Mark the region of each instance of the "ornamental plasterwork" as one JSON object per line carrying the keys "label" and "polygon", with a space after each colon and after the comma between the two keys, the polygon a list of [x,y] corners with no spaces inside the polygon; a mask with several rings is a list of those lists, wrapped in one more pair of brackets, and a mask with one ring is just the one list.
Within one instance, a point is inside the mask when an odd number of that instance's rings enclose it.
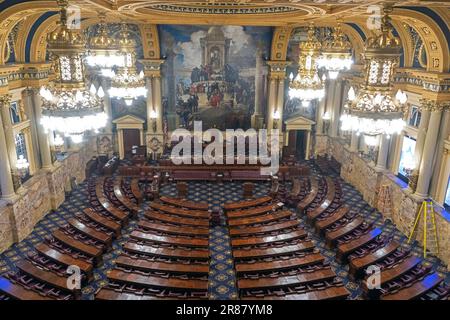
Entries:
{"label": "ornamental plasterwork", "polygon": [[441,102],[429,100],[427,99],[421,99],[420,101],[422,110],[423,109],[426,110],[433,112],[434,111],[440,112],[438,111],[445,111],[450,109],[450,101],[441,101]]}

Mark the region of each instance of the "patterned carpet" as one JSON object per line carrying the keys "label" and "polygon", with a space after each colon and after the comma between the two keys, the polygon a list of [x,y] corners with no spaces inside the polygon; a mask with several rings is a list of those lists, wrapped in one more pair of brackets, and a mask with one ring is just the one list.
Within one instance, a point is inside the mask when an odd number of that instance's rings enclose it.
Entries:
{"label": "patterned carpet", "polygon": [[[15,271],[15,262],[26,257],[27,253],[33,250],[33,246],[43,241],[44,237],[62,225],[77,212],[87,207],[87,184],[83,182],[66,201],[57,212],[50,213],[40,222],[36,226],[34,230],[24,241],[14,245],[0,256],[0,273]],[[237,293],[228,230],[222,225],[210,229],[210,242],[211,258],[209,281],[210,298],[222,300],[237,298]],[[367,221],[373,222],[375,227],[381,227],[384,235],[391,236],[405,247],[411,247],[413,254],[421,256],[423,249],[414,242],[411,246],[406,243],[407,239],[391,222],[383,222],[381,214],[364,202],[360,193],[340,178],[335,176],[342,184],[345,203],[365,217]],[[218,208],[227,202],[242,200],[242,183],[227,183],[220,184],[205,182],[190,182],[188,198],[194,201],[204,201],[209,203],[212,208]],[[107,283],[106,272],[114,267],[114,261],[121,252],[121,245],[128,239],[131,232],[136,226],[137,221],[131,221],[129,226],[123,231],[123,237],[113,243],[113,250],[103,256],[104,264],[94,271],[94,280],[87,286],[83,288],[83,299],[88,300],[93,299],[95,291]],[[351,299],[361,299],[361,291],[358,283],[351,281],[348,276],[348,266],[337,263],[334,258],[335,252],[326,248],[323,240],[317,236],[312,228],[301,219],[301,224],[305,227],[315,244],[331,265],[336,274],[341,278],[351,293]],[[440,275],[446,277],[446,282],[450,284],[450,274],[440,260],[432,256],[428,256],[426,260]],[[270,187],[269,183],[256,183],[255,197],[266,195]],[[165,195],[176,196],[176,188],[175,184],[163,186],[161,193]],[[315,170],[314,174],[318,174]]]}

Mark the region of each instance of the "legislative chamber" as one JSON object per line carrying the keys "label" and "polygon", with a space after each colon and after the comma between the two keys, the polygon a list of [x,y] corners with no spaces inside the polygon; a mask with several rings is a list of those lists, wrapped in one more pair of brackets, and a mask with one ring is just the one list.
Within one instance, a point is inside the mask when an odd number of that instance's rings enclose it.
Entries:
{"label": "legislative chamber", "polygon": [[353,300],[443,300],[450,300],[450,2],[412,0],[400,1],[267,1],[41,0],[0,0],[0,306],[10,300],[113,300],[176,301],[182,306],[216,300],[264,302],[266,313],[272,300]]}

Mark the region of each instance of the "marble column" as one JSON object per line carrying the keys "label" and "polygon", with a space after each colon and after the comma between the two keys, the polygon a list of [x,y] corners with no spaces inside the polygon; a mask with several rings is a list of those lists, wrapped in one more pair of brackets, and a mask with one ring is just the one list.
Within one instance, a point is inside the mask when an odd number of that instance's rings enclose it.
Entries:
{"label": "marble column", "polygon": [[416,191],[416,195],[421,198],[425,198],[428,197],[430,184],[433,168],[433,159],[435,154],[441,119],[442,113],[442,109],[437,106],[432,108],[431,109],[431,113],[423,150],[422,157],[419,169],[419,174]]}
{"label": "marble column", "polygon": [[317,105],[316,125],[316,130],[317,134],[327,134],[324,131],[323,126],[324,128],[324,123],[323,116],[326,111],[325,105],[326,101],[326,99],[324,98],[318,102]]}
{"label": "marble column", "polygon": [[417,134],[416,147],[415,145],[414,157],[416,165],[416,169],[418,169],[420,165],[424,147],[427,133],[427,131],[430,119],[430,111],[426,109],[422,109],[421,112],[421,118]]}
{"label": "marble column", "polygon": [[2,192],[1,198],[8,201],[13,200],[16,196],[15,192],[11,173],[11,169],[8,155],[2,151],[7,149],[5,133],[3,129],[3,118],[0,113],[0,150],[2,150],[0,153],[0,180],[1,194]]}
{"label": "marble column", "polygon": [[329,136],[334,138],[337,134],[337,129],[335,133],[334,130],[334,123],[335,115],[334,96],[336,80],[327,80],[325,87],[326,87],[326,93],[325,98],[326,100],[325,105],[325,109],[330,113],[331,117],[329,132]]}
{"label": "marble column", "polygon": [[162,108],[161,87],[161,76],[159,75],[160,76],[155,76],[153,79],[153,92],[154,98],[153,100],[154,108],[157,114],[157,133],[162,134],[163,130],[163,112]]}
{"label": "marble column", "polygon": [[147,104],[147,116],[148,130],[150,133],[153,129],[151,128],[151,124],[152,120],[150,117],[153,110],[154,110],[153,99],[153,92],[152,78],[147,78],[146,80],[147,96],[147,100],[146,98]]}
{"label": "marble column", "polygon": [[338,79],[331,82],[332,83],[331,87],[333,87],[332,93],[333,94],[329,96],[333,99],[332,100],[331,104],[333,112],[332,113],[333,115],[331,125],[331,136],[334,137],[338,137],[340,119],[341,113],[340,115],[341,104],[342,94],[341,96],[342,80]]}
{"label": "marble column", "polygon": [[267,113],[266,117],[267,125],[267,129],[269,130],[273,128],[273,115],[276,105],[276,95],[277,89],[276,91],[277,83],[277,79],[273,77],[270,77],[269,85],[268,102]]}
{"label": "marble column", "polygon": [[53,168],[51,153],[48,135],[44,128],[40,122],[42,117],[42,100],[37,91],[35,91],[34,98],[34,105],[36,122],[38,134],[38,138],[40,155],[41,161],[42,169],[49,170]]}
{"label": "marble column", "polygon": [[105,93],[105,95],[103,99],[104,101],[104,110],[108,118],[107,124],[106,125],[104,129],[105,134],[109,134],[108,135],[112,134],[112,109],[111,98],[109,94],[109,90],[107,88],[109,87],[108,80],[104,79],[101,84],[102,87]]}
{"label": "marble column", "polygon": [[31,133],[30,132],[33,148],[33,153],[32,157],[34,158],[34,162],[37,170],[41,167],[39,151],[39,147],[38,136],[36,121],[33,105],[34,94],[34,90],[28,89],[24,91],[23,97],[24,101],[25,109],[29,119],[30,119],[30,123]]}
{"label": "marble column", "polygon": [[386,135],[381,135],[380,137],[380,141],[376,166],[377,169],[382,170],[386,170],[387,166],[387,161],[390,143],[390,139],[388,139]]}
{"label": "marble column", "polygon": [[359,144],[360,136],[354,131],[352,131],[351,136],[350,149],[351,151],[356,152],[359,150]]}
{"label": "marble column", "polygon": [[2,100],[0,100],[0,106],[3,119],[3,126],[6,142],[7,148],[1,152],[6,151],[8,155],[9,161],[11,168],[15,173],[16,167],[17,158],[16,145],[14,132],[12,126],[12,119],[11,121],[10,107],[11,99],[9,95],[2,97]]}
{"label": "marble column", "polygon": [[262,113],[263,91],[264,72],[263,67],[262,53],[259,47],[256,53],[256,62],[255,85],[255,99],[254,112],[251,119],[251,126],[255,129],[259,129],[262,125],[263,117]]}
{"label": "marble column", "polygon": [[311,141],[311,130],[307,130],[306,145],[305,160],[309,160],[310,158]]}

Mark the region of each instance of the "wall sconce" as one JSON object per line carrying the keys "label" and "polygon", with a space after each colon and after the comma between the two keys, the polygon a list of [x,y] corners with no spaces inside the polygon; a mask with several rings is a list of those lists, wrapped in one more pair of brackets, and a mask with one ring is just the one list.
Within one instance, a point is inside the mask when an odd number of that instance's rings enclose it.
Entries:
{"label": "wall sconce", "polygon": [[275,110],[273,114],[273,127],[274,129],[278,129],[279,121],[281,117],[280,112],[277,110]]}
{"label": "wall sconce", "polygon": [[322,115],[322,119],[324,123],[324,134],[327,134],[329,129],[331,117],[330,113],[327,111]]}
{"label": "wall sconce", "polygon": [[154,134],[157,130],[157,118],[158,116],[155,110],[152,110],[150,113],[150,118],[152,127]]}

